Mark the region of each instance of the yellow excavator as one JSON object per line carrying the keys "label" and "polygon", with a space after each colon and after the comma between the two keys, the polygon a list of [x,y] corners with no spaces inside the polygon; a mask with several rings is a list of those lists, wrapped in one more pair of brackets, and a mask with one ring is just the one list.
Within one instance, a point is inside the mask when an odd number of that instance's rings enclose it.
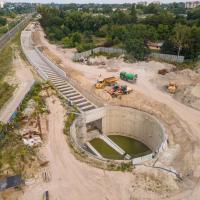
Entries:
{"label": "yellow excavator", "polygon": [[102,89],[106,87],[106,86],[110,86],[115,84],[119,79],[120,78],[114,77],[109,77],[107,78],[106,78],[98,80],[96,84],[95,85],[96,88],[98,89]]}

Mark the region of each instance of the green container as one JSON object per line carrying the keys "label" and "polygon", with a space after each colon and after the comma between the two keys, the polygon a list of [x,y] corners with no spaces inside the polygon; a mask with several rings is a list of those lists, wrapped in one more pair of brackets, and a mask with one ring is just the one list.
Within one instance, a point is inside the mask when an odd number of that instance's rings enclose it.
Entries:
{"label": "green container", "polygon": [[127,73],[123,71],[124,72],[120,72],[120,78],[123,80],[133,80],[137,78],[137,74],[129,73]]}

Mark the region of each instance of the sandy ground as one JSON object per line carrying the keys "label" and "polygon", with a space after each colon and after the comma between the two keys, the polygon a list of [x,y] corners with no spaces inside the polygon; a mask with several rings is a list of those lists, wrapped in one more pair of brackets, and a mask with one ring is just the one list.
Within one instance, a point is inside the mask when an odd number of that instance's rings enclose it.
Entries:
{"label": "sandy ground", "polygon": [[20,58],[19,53],[20,52],[16,52],[16,59],[14,59],[13,64],[13,69],[12,74],[6,77],[5,80],[7,82],[16,86],[17,86],[16,90],[15,90],[13,95],[5,105],[0,111],[0,121],[4,122],[5,123],[8,121],[12,114],[16,109],[26,93],[28,92],[30,88],[34,81],[34,79],[32,73],[24,61]]}
{"label": "sandy ground", "polygon": [[[131,63],[131,64],[123,62],[123,59],[113,59],[107,62],[105,66],[90,66],[80,63],[76,63],[72,61],[74,50],[70,49],[62,49],[61,47],[51,44],[45,39],[43,31],[39,31],[37,38],[38,45],[42,45],[47,47],[54,54],[61,59],[61,65],[66,72],[70,74],[73,78],[77,80],[83,84],[88,86],[96,82],[100,74],[105,77],[110,76],[118,76],[121,70],[138,74],[138,79],[136,84],[128,83],[124,81],[119,82],[123,84],[126,84],[134,89],[134,91],[145,94],[146,96],[150,97],[155,100],[165,104],[171,108],[185,121],[191,124],[191,128],[197,133],[200,126],[200,112],[196,111],[196,110],[182,104],[177,101],[171,96],[167,93],[160,89],[167,83],[170,78],[163,81],[155,81],[158,79],[162,79],[163,77],[157,74],[158,70],[163,68],[170,69],[174,67],[174,66],[166,63],[162,63],[154,61],[146,62]],[[188,74],[186,69],[185,72],[182,72],[183,75],[179,75],[180,73],[176,76],[173,74],[174,80],[176,77],[176,81],[179,82],[187,84],[192,84],[191,75],[197,84],[200,80],[200,75],[190,71]],[[166,76],[171,77],[171,72]],[[102,60],[106,60],[103,57]],[[114,73],[112,70],[114,67]]]}
{"label": "sandy ground", "polygon": [[[46,183],[42,180],[41,175],[36,179],[29,182],[29,186],[25,187],[24,194],[18,199],[27,200],[31,199],[38,200],[42,198],[42,194],[45,190],[49,190],[51,199],[66,200],[66,199],[75,200],[83,199],[112,200],[118,200],[173,199],[189,199],[194,200],[199,199],[199,190],[200,164],[199,153],[200,137],[199,133],[200,127],[200,112],[182,104],[177,101],[169,95],[158,88],[152,81],[158,69],[166,68],[167,67],[171,68],[173,66],[153,61],[148,63],[143,62],[134,64],[127,64],[117,60],[113,65],[116,70],[113,71],[104,67],[83,65],[78,63],[73,63],[71,60],[73,53],[71,50],[64,50],[54,45],[50,44],[42,37],[38,37],[38,43],[48,47],[50,51],[61,59],[61,67],[73,78],[89,89],[98,78],[99,73],[107,75],[117,75],[121,69],[131,72],[138,73],[139,77],[138,81],[135,85],[129,84],[133,87],[134,91],[131,95],[125,97],[121,100],[109,100],[113,103],[129,106],[144,110],[157,116],[163,123],[167,131],[169,138],[169,149],[161,155],[158,164],[173,167],[179,171],[183,172],[184,180],[181,185],[170,175],[157,170],[143,167],[138,167],[131,173],[113,172],[97,169],[83,163],[75,159],[70,149],[65,140],[63,130],[64,110],[57,99],[48,99],[48,105],[50,110],[49,121],[49,134],[47,142],[41,150],[41,152],[50,162],[49,166],[46,170],[50,177],[50,181]],[[103,99],[102,93],[97,91],[96,94],[100,94]],[[176,189],[180,186],[182,190]]]}
{"label": "sandy ground", "polygon": [[[67,144],[65,136],[63,133],[64,118],[66,110],[63,107],[58,99],[54,96],[47,99],[47,104],[50,111],[48,118],[48,122],[49,126],[48,131],[47,141],[40,150],[41,157],[43,157],[50,162],[48,167],[42,169],[40,174],[34,179],[26,181],[27,185],[22,192],[15,193],[15,197],[10,197],[10,200],[28,200],[32,199],[37,200],[42,199],[44,191],[48,190],[50,195],[50,200],[95,200],[124,200],[147,199],[150,197],[156,200],[160,200],[160,196],[157,195],[154,190],[159,194],[162,190],[162,198],[166,197],[166,191],[175,190],[177,189],[177,184],[173,177],[161,173],[155,169],[149,170],[154,178],[152,179],[148,178],[147,171],[145,167],[141,170],[137,172],[136,168],[133,173],[115,172],[106,171],[92,167],[77,160],[71,152],[70,148]],[[160,173],[163,178],[169,180],[167,185],[161,183],[155,176]],[[45,171],[48,175],[48,181],[45,182],[42,178]],[[155,188],[151,188],[153,184]],[[145,194],[143,192],[147,190]]]}

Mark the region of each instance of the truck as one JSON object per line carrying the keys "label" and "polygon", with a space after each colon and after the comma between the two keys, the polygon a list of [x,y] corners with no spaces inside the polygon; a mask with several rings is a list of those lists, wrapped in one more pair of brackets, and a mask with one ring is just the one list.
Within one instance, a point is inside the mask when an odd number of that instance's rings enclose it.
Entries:
{"label": "truck", "polygon": [[132,73],[128,73],[124,71],[122,71],[121,73],[120,71],[120,76],[121,80],[123,80],[131,82],[135,82],[137,80],[138,76],[137,74]]}
{"label": "truck", "polygon": [[102,89],[106,87],[106,86],[110,86],[114,84],[118,81],[118,78],[114,77],[109,77],[107,78],[106,78],[98,80],[96,84],[95,85],[96,88],[98,89]]}

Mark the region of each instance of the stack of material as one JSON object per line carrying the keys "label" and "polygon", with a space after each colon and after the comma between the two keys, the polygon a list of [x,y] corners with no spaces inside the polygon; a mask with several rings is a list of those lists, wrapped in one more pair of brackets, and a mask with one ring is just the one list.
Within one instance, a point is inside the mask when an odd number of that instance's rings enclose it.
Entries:
{"label": "stack of material", "polygon": [[168,93],[175,94],[176,90],[177,90],[177,86],[174,82],[170,82],[167,87],[167,89]]}

